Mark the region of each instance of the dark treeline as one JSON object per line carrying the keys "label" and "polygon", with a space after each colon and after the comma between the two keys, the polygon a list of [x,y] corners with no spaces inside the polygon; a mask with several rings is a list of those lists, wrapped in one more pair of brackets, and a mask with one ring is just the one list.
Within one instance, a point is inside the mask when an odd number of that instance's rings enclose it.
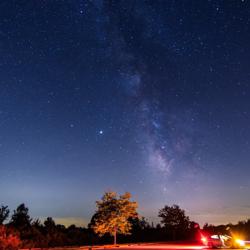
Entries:
{"label": "dark treeline", "polygon": [[249,240],[250,232],[250,219],[248,219],[244,221],[240,221],[236,224],[231,224],[231,223],[224,225],[220,225],[216,226],[212,225],[208,225],[207,223],[204,225],[203,230],[211,234],[228,234],[228,228],[232,232],[238,236],[238,238],[246,240]]}
{"label": "dark treeline", "polygon": [[[112,244],[113,240],[111,236],[107,235],[100,237],[94,233],[91,227],[91,222],[86,228],[73,225],[66,227],[64,225],[56,224],[53,218],[49,217],[42,223],[40,220],[31,218],[27,207],[23,203],[16,208],[11,216],[7,206],[0,207],[0,250],[13,250],[18,248],[35,248],[33,247],[45,248],[59,246],[78,246],[87,245],[108,244]],[[185,211],[181,209],[176,205],[171,206],[166,206],[158,212],[161,219],[161,224],[151,224],[144,218],[137,218],[131,219],[132,228],[130,235],[118,235],[118,243],[135,242],[145,242],[180,240],[197,240],[197,234],[199,227],[197,223],[190,221],[189,217],[185,215]],[[243,235],[250,235],[250,220],[246,221],[240,222],[236,225],[230,225],[231,229]],[[203,229],[212,233],[226,233],[228,225],[215,226],[206,224]]]}

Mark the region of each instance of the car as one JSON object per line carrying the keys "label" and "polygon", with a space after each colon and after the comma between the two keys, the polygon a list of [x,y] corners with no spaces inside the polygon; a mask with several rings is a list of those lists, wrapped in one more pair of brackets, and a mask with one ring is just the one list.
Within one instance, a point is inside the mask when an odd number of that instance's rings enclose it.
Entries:
{"label": "car", "polygon": [[225,235],[219,234],[215,235],[203,235],[201,236],[201,240],[204,245],[209,248],[246,248],[246,242],[240,239],[224,234]]}

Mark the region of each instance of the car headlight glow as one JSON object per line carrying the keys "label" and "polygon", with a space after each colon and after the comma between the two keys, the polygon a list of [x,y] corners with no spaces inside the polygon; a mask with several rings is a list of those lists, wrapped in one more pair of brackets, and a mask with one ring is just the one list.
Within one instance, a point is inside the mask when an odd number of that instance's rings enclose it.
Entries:
{"label": "car headlight glow", "polygon": [[236,238],[236,243],[240,245],[241,246],[245,246],[245,242],[243,240],[237,239]]}

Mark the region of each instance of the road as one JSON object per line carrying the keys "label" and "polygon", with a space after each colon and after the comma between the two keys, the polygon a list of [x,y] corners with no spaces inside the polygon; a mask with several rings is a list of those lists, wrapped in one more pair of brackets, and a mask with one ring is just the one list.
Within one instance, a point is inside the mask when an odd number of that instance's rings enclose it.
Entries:
{"label": "road", "polygon": [[[183,244],[178,244],[160,243],[154,243],[150,244],[143,244],[137,245],[139,244],[129,245],[121,245],[118,247],[113,247],[109,249],[129,250],[144,250],[142,249],[149,250],[171,250],[197,250],[206,249],[205,247],[201,245]],[[107,250],[108,248],[104,247],[106,248],[97,248],[99,249],[103,249]],[[219,249],[222,250],[229,250],[227,249]],[[238,249],[233,249],[236,250]]]}

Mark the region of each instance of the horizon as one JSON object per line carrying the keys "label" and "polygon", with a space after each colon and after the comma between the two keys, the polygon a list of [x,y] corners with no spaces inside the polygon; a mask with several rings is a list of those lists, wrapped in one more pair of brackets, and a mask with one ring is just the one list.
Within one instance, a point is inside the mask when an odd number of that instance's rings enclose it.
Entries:
{"label": "horizon", "polygon": [[[195,214],[189,213],[189,211],[182,207],[180,208],[185,210],[185,214],[190,218],[190,220],[195,222],[199,224],[201,228],[206,224],[216,226],[221,225],[236,224],[241,221],[247,221],[250,217],[250,216],[244,215],[240,215],[228,216],[227,214],[223,214],[223,219],[219,221],[215,218],[214,221],[207,220],[215,215],[207,214],[199,214],[201,213]],[[77,217],[72,216],[70,217],[61,217],[61,218],[50,216],[49,214],[43,217],[37,217],[32,215],[32,210],[28,205],[24,203],[29,209],[29,213],[30,215],[32,220],[39,219],[42,223],[49,217],[50,217],[58,224],[65,225],[63,226],[69,227],[67,226],[74,225],[80,227],[87,227],[90,222],[91,218]],[[158,215],[158,211],[163,207],[160,208],[156,211],[155,216],[147,216],[143,215],[142,211],[140,211],[140,204],[138,210],[140,217],[144,217],[149,223],[150,224],[161,224],[160,219],[157,215]],[[14,211],[16,208],[12,209],[9,207],[10,211],[10,215],[12,215]],[[97,209],[94,209],[92,215],[93,215],[96,210]],[[220,219],[221,214],[217,215]],[[8,220],[9,222],[11,218],[10,216]],[[164,204],[167,205],[174,205],[172,204]],[[1,204],[4,205],[8,205],[6,204]],[[132,199],[133,201],[133,197],[132,195]],[[20,205],[19,203],[17,206]]]}

